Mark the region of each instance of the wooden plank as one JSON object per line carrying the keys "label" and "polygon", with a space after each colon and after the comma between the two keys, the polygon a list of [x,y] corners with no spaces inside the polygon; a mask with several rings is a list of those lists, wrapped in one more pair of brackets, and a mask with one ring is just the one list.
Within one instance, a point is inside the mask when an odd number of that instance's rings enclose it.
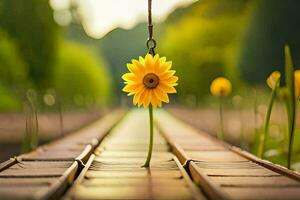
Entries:
{"label": "wooden plank", "polygon": [[[86,178],[90,179],[93,178],[145,178],[149,177],[149,170],[146,169],[136,170],[136,168],[132,168],[131,170],[123,170],[115,171],[117,170],[112,171],[108,170],[102,171],[88,171],[86,174]],[[151,178],[172,179],[178,179],[182,177],[181,173],[178,171],[170,170],[166,169],[166,171],[158,171],[152,170],[151,173]]]}
{"label": "wooden plank", "polygon": [[78,166],[77,162],[63,162],[65,163],[57,162],[22,162],[17,164],[16,164],[5,170],[0,173],[0,193],[1,199],[5,200],[18,199],[55,199],[60,196],[74,178],[77,170]]}
{"label": "wooden plank", "polygon": [[230,146],[230,149],[240,155],[262,166],[269,169],[277,172],[295,180],[300,181],[300,172],[293,171],[288,169],[287,168],[280,165],[274,164],[269,161],[265,160],[259,158],[254,155],[242,150],[239,148],[234,146]]}
{"label": "wooden plank", "polygon": [[0,173],[0,177],[6,178],[13,177],[17,178],[30,177],[58,177],[62,176],[66,169],[70,167],[73,163],[71,162],[36,162],[24,161],[20,163],[18,163],[5,170]]}
{"label": "wooden plank", "polygon": [[[65,199],[196,199],[191,196],[191,191],[179,170],[174,170],[164,169],[162,172],[154,163],[150,170],[145,169],[138,166],[132,167],[128,169],[120,171],[102,170],[101,166],[95,167],[92,162],[88,169],[92,169],[92,171],[86,170],[85,174],[81,176],[81,180],[75,184]],[[91,172],[101,174],[100,176],[91,176]]]}
{"label": "wooden plank", "polygon": [[94,122],[83,128],[70,134],[63,138],[42,146],[36,150],[18,157],[19,159],[27,161],[72,161],[77,160],[84,163],[87,161],[94,149],[114,125],[120,120],[124,113],[124,110],[116,110]]}
{"label": "wooden plank", "polygon": [[268,199],[277,200],[299,200],[300,194],[300,192],[299,187],[289,187],[279,188],[275,187],[271,188],[255,188],[249,187],[245,188],[235,187],[229,187],[227,188],[223,188],[224,191],[228,194],[230,199],[239,200],[264,200]]}
{"label": "wooden plank", "polygon": [[17,158],[12,158],[2,163],[0,163],[0,172],[4,170],[17,163],[17,161],[18,163]]}
{"label": "wooden plank", "polygon": [[122,112],[117,111],[84,128],[57,141],[42,146],[32,152],[25,154],[1,164],[0,173],[0,199],[51,199],[59,199],[65,190],[74,180],[76,175],[80,169],[80,165],[86,162],[94,149],[114,125],[122,116]]}
{"label": "wooden plank", "polygon": [[50,150],[46,151],[34,152],[25,156],[22,157],[22,160],[25,161],[75,161],[77,157],[83,153],[85,153],[85,156],[82,157],[84,157],[88,156],[89,152],[86,152],[85,149],[88,148],[90,152],[92,150],[90,145],[86,146],[88,147],[78,150],[67,150],[69,149],[62,150],[64,149],[58,150]]}
{"label": "wooden plank", "polygon": [[226,151],[221,150],[223,151],[185,151],[188,157],[192,158],[193,160],[200,161],[206,161],[223,162],[242,162],[247,161],[247,159],[237,154],[236,154],[229,150],[224,150]]}
{"label": "wooden plank", "polygon": [[201,186],[202,189],[205,193],[210,199],[218,200],[218,199],[222,200],[229,199],[229,197],[225,192],[221,190],[220,186],[211,181],[210,181],[209,177],[200,171],[199,170],[194,162],[190,161],[192,162],[189,162],[189,170],[192,177],[195,183]]}
{"label": "wooden plank", "polygon": [[215,182],[222,187],[265,187],[263,188],[270,187],[287,187],[300,186],[299,182],[284,176],[266,177],[262,179],[261,177],[254,177],[256,176],[250,177],[220,177],[214,176],[216,177],[210,177],[210,179],[214,182]]}
{"label": "wooden plank", "polygon": [[[147,151],[125,151],[127,152],[121,151],[105,151],[101,152],[101,157],[104,158],[124,158],[145,158],[146,154],[147,156]],[[172,153],[168,152],[153,152],[152,157],[157,158],[167,159],[171,160],[172,159],[174,155]]]}
{"label": "wooden plank", "polygon": [[[206,195],[211,199],[254,199],[299,199],[300,193],[300,182],[298,178],[298,174],[286,170],[269,162],[258,159],[254,156],[242,151],[223,142],[219,141],[205,133],[197,130],[161,111],[157,121],[159,129],[172,147],[173,152],[180,158],[180,162],[186,165],[195,183],[199,185]],[[199,141],[201,137],[202,141]]]}
{"label": "wooden plank", "polygon": [[[165,151],[154,151],[150,169],[140,167],[144,162],[147,154],[148,142],[148,127],[147,113],[139,111],[132,111],[108,136],[99,147],[95,151],[97,155],[93,155],[73,186],[68,192],[64,199],[150,199],[205,199],[203,195],[198,195],[200,191],[192,187],[193,185],[189,177],[183,169],[179,167],[179,161],[176,162],[173,153],[167,152],[168,146],[157,130],[155,132],[154,144]],[[120,152],[120,145],[122,150]]]}

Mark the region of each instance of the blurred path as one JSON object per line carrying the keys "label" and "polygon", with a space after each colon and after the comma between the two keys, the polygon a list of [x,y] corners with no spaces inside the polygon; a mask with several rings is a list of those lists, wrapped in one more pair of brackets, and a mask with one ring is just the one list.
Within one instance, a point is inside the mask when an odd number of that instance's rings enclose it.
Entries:
{"label": "blurred path", "polygon": [[[9,158],[20,154],[22,138],[24,137],[25,131],[25,115],[21,113],[0,113],[0,162],[8,159]],[[62,137],[61,133],[60,124],[60,119],[58,113],[45,113],[41,114],[38,114],[39,128],[39,140],[40,144]],[[72,113],[63,113],[63,132],[66,134],[74,131],[101,117],[105,113],[95,112],[74,112]]]}
{"label": "blurred path", "polygon": [[[240,146],[242,142],[249,143],[254,139],[255,135],[255,125],[254,121],[255,119],[253,110],[224,110],[224,119],[223,123],[225,132],[224,136],[225,140],[235,145]],[[208,109],[210,108],[202,109],[190,109],[178,107],[173,107],[168,109],[170,113],[193,126],[205,131],[213,135],[216,135],[220,128],[219,117],[219,113],[217,109]],[[257,127],[261,127],[262,125],[264,115],[260,113],[261,114],[257,114]],[[243,139],[244,141],[240,141]]]}
{"label": "blurred path", "polygon": [[[25,114],[21,113],[0,113],[0,144],[19,144],[24,136],[26,121]],[[60,123],[59,113],[38,113],[39,128],[40,136],[40,141],[48,141],[52,140],[61,136]],[[91,122],[92,121],[97,119],[103,115],[104,113],[97,111],[93,112],[69,112],[63,113],[63,124],[64,132],[66,133],[74,131]]]}

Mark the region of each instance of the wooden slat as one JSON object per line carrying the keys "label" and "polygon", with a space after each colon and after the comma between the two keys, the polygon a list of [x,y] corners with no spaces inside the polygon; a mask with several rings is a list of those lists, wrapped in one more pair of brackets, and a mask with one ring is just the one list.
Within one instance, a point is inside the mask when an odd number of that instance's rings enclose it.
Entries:
{"label": "wooden slat", "polygon": [[10,160],[0,165],[0,200],[13,199],[59,199],[68,186],[74,181],[76,175],[80,172],[81,168],[87,161],[96,146],[122,116],[122,111],[117,111],[78,131],[52,143],[44,145],[32,152],[20,156]]}
{"label": "wooden slat", "polygon": [[120,110],[116,110],[115,112],[112,112],[106,116],[87,126],[61,139],[42,146],[36,150],[27,154],[19,156],[19,159],[23,160],[32,161],[71,161],[78,160],[84,163],[87,161],[94,149],[109,131],[123,115],[124,111]]}
{"label": "wooden slat", "polygon": [[160,112],[157,118],[157,122],[159,129],[163,134],[171,146],[173,151],[179,158],[181,163],[185,165],[194,180],[208,196],[211,199],[251,199],[255,200],[266,199],[299,199],[300,193],[300,182],[297,174],[269,162],[258,159],[248,153],[243,152],[238,149],[216,139],[202,131],[199,131],[184,123],[172,117],[165,112]]}
{"label": "wooden slat", "polygon": [[148,126],[147,113],[140,111],[132,111],[108,136],[99,147],[95,151],[96,155],[92,156],[76,182],[67,194],[64,199],[158,199],[205,199],[198,189],[196,189],[186,173],[172,153],[168,152],[169,146],[156,129],[154,142],[156,149],[153,153],[150,169],[141,167],[147,155],[148,141]]}
{"label": "wooden slat", "polygon": [[22,162],[16,164],[5,170],[0,173],[0,193],[1,199],[5,200],[16,199],[48,199],[52,198],[54,199],[60,195],[67,187],[70,183],[70,181],[74,179],[78,166],[77,162]]}

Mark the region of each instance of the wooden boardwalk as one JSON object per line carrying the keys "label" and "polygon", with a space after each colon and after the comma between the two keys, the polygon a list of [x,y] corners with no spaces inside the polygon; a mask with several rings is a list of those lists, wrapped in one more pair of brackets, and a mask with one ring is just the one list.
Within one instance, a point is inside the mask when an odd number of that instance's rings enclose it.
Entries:
{"label": "wooden boardwalk", "polygon": [[171,116],[166,111],[155,111],[156,126],[153,157],[150,169],[141,168],[147,154],[148,144],[148,113],[142,109],[130,111],[120,122],[123,112],[119,111],[114,112],[93,124],[51,144],[42,146],[35,151],[0,164],[0,199],[62,199],[66,200],[77,199],[183,199],[238,199],[242,200],[277,199],[300,199],[300,175],[257,158],[225,143],[221,142],[207,134],[196,129]]}
{"label": "wooden boardwalk", "polygon": [[135,111],[129,114],[111,133],[96,150],[96,156],[91,157],[89,164],[78,180],[73,186],[65,199],[171,199],[198,199],[201,194],[192,183],[189,177],[183,169],[178,161],[170,151],[169,147],[164,138],[156,131],[154,143],[155,143],[154,151],[150,169],[143,168],[141,167],[145,160],[147,154],[148,142],[148,116],[145,112]]}
{"label": "wooden boardwalk", "polygon": [[76,176],[82,169],[97,145],[99,144],[102,139],[109,131],[116,122],[120,119],[123,114],[123,111],[116,111],[110,115],[62,139],[40,147],[36,150],[30,153],[8,160],[0,165],[0,200],[7,200],[30,199],[58,199],[73,182]]}
{"label": "wooden boardwalk", "polygon": [[173,150],[192,177],[195,183],[199,185],[205,193],[209,199],[261,200],[272,199],[300,199],[300,175],[289,171],[285,169],[261,160],[249,154],[216,139],[205,133],[195,129],[172,117],[168,114],[163,112],[158,115],[157,124],[160,130],[166,137]]}

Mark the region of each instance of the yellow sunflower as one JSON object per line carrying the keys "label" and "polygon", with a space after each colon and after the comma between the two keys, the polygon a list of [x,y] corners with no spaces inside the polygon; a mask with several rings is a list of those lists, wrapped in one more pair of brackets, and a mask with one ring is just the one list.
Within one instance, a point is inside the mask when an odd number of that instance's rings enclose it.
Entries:
{"label": "yellow sunflower", "polygon": [[215,79],[211,82],[210,90],[212,94],[212,95],[217,96],[226,96],[230,94],[232,90],[232,86],[231,82],[227,79],[223,77],[219,77]]}
{"label": "yellow sunflower", "polygon": [[126,81],[124,82],[126,85],[123,89],[124,92],[129,92],[128,96],[134,95],[133,100],[133,104],[139,106],[143,105],[146,109],[150,104],[154,107],[161,106],[163,102],[168,103],[169,101],[168,93],[176,93],[176,89],[173,87],[177,85],[178,77],[174,75],[176,71],[170,70],[173,62],[167,61],[165,57],[160,58],[157,53],[154,57],[148,53],[145,58],[139,57],[139,60],[132,59],[132,63],[127,63],[127,67],[130,72],[123,75],[122,79]]}

